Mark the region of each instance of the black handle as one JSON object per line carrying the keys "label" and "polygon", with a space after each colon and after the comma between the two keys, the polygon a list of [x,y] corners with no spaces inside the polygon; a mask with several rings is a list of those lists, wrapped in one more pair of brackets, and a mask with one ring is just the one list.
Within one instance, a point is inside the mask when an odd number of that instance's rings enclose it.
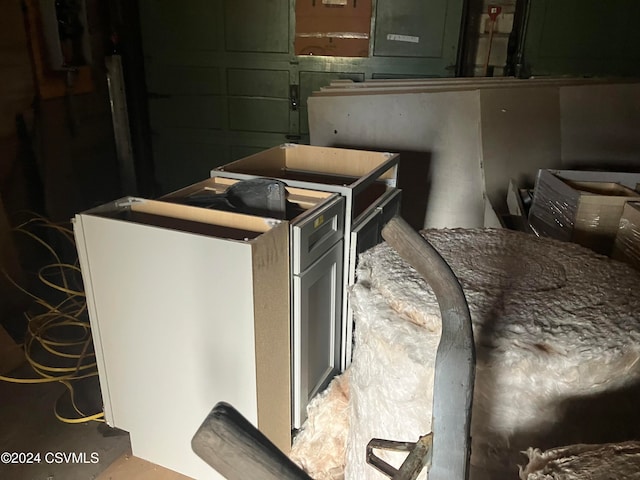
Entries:
{"label": "black handle", "polygon": [[289,91],[290,97],[290,107],[291,111],[297,111],[299,106],[299,86],[294,84],[293,83],[290,87]]}

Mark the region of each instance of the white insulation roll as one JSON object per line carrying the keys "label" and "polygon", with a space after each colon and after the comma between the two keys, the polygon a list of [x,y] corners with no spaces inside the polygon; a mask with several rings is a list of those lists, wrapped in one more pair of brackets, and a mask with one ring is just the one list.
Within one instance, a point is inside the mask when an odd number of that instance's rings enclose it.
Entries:
{"label": "white insulation roll", "polygon": [[[548,448],[579,443],[602,443],[640,438],[640,415],[635,402],[616,403],[616,391],[640,400],[640,300],[640,274],[624,264],[610,260],[577,245],[501,229],[458,229],[450,230],[427,230],[422,233],[448,262],[461,283],[470,307],[477,353],[477,362],[472,421],[471,480],[518,478],[518,466],[528,463],[523,451],[530,447]],[[356,286],[350,291],[355,315],[355,346],[352,364],[348,370],[348,387],[332,385],[324,396],[311,404],[310,421],[321,411],[328,422],[313,423],[296,438],[293,450],[294,459],[306,458],[308,466],[323,438],[345,438],[341,451],[323,451],[323,459],[308,470],[315,479],[325,479],[374,480],[387,478],[365,463],[365,447],[371,437],[410,442],[431,431],[431,413],[435,356],[441,328],[441,318],[436,298],[420,276],[384,243],[361,255]],[[331,413],[332,396],[340,394],[348,406],[344,418]],[[385,457],[398,466],[404,455]],[[325,459],[331,458],[331,476],[326,476]]]}

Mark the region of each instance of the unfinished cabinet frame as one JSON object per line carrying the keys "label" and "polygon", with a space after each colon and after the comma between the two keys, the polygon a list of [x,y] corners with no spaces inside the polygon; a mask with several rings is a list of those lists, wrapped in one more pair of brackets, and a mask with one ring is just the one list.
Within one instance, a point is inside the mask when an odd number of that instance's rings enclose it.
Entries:
{"label": "unfinished cabinet frame", "polygon": [[[306,419],[306,408],[310,400],[328,385],[329,381],[341,370],[343,331],[342,327],[343,245],[345,214],[345,199],[333,193],[305,188],[287,187],[288,200],[305,208],[306,212],[296,217],[290,224],[291,298],[291,408],[291,426],[295,429],[300,428]],[[163,197],[167,201],[177,200],[205,190],[222,194],[227,188],[240,180],[222,177],[213,177]]]}
{"label": "unfinished cabinet frame", "polygon": [[[217,168],[211,171],[211,176],[239,179],[247,179],[259,176],[277,178],[291,186],[321,191],[338,193],[345,198],[344,253],[345,262],[342,285],[342,300],[347,299],[347,289],[351,282],[350,272],[355,271],[356,255],[352,251],[352,241],[357,241],[357,237],[352,238],[353,228],[375,212],[378,207],[401,192],[396,188],[400,155],[393,153],[366,151],[349,149],[291,144],[283,144]],[[352,324],[347,301],[342,301],[341,312],[342,323],[341,348],[341,370],[345,370],[351,361],[352,339]],[[396,213],[399,200],[398,196],[395,210],[391,213]]]}

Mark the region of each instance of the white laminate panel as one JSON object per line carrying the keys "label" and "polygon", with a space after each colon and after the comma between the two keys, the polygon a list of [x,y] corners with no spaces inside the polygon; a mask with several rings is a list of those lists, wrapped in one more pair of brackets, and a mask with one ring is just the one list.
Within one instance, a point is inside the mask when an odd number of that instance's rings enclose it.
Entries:
{"label": "white laminate panel", "polygon": [[212,407],[220,400],[230,402],[253,422],[257,422],[255,352],[253,320],[251,248],[249,244],[81,214],[76,221],[81,228],[89,271],[83,271],[84,282],[90,282],[92,295],[88,301],[93,312],[92,327],[99,323],[100,337],[96,352],[101,352],[103,369],[100,374],[106,376],[114,425],[131,433],[133,454],[197,479],[220,478],[218,474],[193,453],[190,446],[191,438]]}
{"label": "white laminate panel", "polygon": [[339,84],[321,87],[319,91],[313,92],[312,97],[324,96],[365,95],[388,93],[402,94],[473,90],[490,89],[498,88],[502,90],[523,88],[554,87],[581,85],[592,85],[618,83],[630,83],[629,79],[601,78],[590,79],[568,78],[542,78],[520,79],[501,77],[492,77],[482,79],[478,78],[452,82],[448,79],[439,79],[428,81],[408,81],[383,83],[369,80],[362,82],[350,84]]}
{"label": "white laminate panel", "polygon": [[533,186],[539,168],[558,168],[560,164],[560,109],[558,87],[550,86],[518,89],[488,89],[480,92],[481,98],[482,137],[485,183],[486,192],[491,204],[503,213],[507,211],[506,198],[509,181],[515,179],[517,185]]}
{"label": "white laminate panel", "polygon": [[428,199],[424,227],[482,227],[484,219],[483,180],[481,169],[482,159],[480,121],[480,95],[478,91],[461,91],[397,95],[393,94],[329,97],[312,97],[308,100],[311,143],[315,145],[341,145],[397,151],[425,152],[431,155],[430,175],[423,179],[425,195]]}
{"label": "white laminate panel", "polygon": [[102,339],[100,331],[100,325],[97,321],[97,315],[93,289],[93,284],[91,280],[87,254],[86,243],[81,216],[77,215],[73,220],[73,227],[79,263],[83,279],[83,283],[87,305],[87,310],[90,320],[91,332],[97,367],[103,404],[104,418],[106,423],[111,426],[115,426],[112,410],[112,405],[108,381],[107,382],[105,359],[102,348]]}

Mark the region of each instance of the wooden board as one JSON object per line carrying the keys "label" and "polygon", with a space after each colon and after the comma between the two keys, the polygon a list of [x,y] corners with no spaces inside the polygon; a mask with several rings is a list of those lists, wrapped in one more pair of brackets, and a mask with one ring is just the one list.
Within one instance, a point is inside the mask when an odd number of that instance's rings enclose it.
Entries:
{"label": "wooden board", "polygon": [[370,175],[386,164],[390,168],[381,172],[380,179],[390,179],[395,178],[395,165],[391,160],[397,155],[388,153],[346,149],[332,149],[303,146],[294,146],[287,150],[287,166],[294,169],[357,177],[361,179]]}
{"label": "wooden board", "polygon": [[501,89],[542,87],[581,86],[596,86],[602,84],[626,84],[631,80],[609,79],[610,78],[584,80],[580,79],[552,79],[542,78],[540,79],[516,79],[512,80],[472,82],[464,83],[443,81],[437,82],[399,82],[392,84],[370,84],[369,82],[348,84],[338,84],[334,86],[324,87],[313,93],[313,96],[356,95],[368,95],[386,93],[406,93],[404,94],[449,91],[460,91],[480,89],[492,89],[497,88]]}
{"label": "wooden board", "polygon": [[[161,197],[161,200],[184,197],[203,190],[207,190],[217,193],[223,193],[230,186],[235,184],[240,180],[218,176],[191,185]],[[289,200],[294,201],[302,201],[308,204],[315,205],[331,196],[331,193],[313,190],[286,186],[286,189],[289,194]]]}
{"label": "wooden board", "polygon": [[415,84],[434,85],[445,84],[450,85],[473,84],[487,84],[491,83],[504,84],[511,82],[552,83],[561,84],[586,84],[620,82],[626,83],[638,81],[627,77],[608,77],[592,78],[570,77],[539,77],[523,79],[512,77],[457,77],[447,78],[438,77],[434,78],[412,78],[390,79],[368,79],[363,82],[355,82],[349,79],[337,79],[332,81],[329,85],[336,86],[349,86],[353,85],[376,86],[392,86],[402,84]]}
{"label": "wooden board", "polygon": [[349,57],[367,57],[369,53],[369,34],[371,27],[372,4],[371,0],[363,0],[347,5],[347,2],[296,2],[295,6],[296,12],[295,55],[319,55]]}
{"label": "wooden board", "polygon": [[384,180],[396,178],[395,164],[392,160],[396,154],[347,149],[343,148],[339,149],[293,144],[284,144],[233,162],[222,167],[218,170],[243,173],[251,172],[257,174],[261,172],[265,175],[280,177],[286,169],[323,174],[345,176],[357,178],[366,177],[375,172],[381,167],[388,163],[389,168],[380,173],[379,178]]}
{"label": "wooden board", "polygon": [[291,444],[291,357],[290,353],[291,325],[289,321],[281,321],[290,317],[290,297],[282,292],[289,292],[290,287],[289,228],[282,225],[261,236],[261,241],[253,244],[253,261],[252,265],[256,380],[257,412],[257,427],[263,432],[269,432],[270,440],[285,452],[289,452]]}
{"label": "wooden board", "polygon": [[247,230],[251,232],[267,232],[271,227],[269,219],[248,215],[203,208],[166,202],[147,200],[135,201],[131,204],[131,210],[146,213],[216,225]]}
{"label": "wooden board", "polygon": [[349,79],[337,79],[332,81],[329,86],[341,86],[345,87],[354,86],[371,87],[392,86],[408,84],[409,85],[415,85],[420,84],[429,85],[448,84],[446,85],[483,83],[513,81],[516,77],[463,77],[439,78],[412,78],[390,79],[368,79],[363,82],[355,82]]}

